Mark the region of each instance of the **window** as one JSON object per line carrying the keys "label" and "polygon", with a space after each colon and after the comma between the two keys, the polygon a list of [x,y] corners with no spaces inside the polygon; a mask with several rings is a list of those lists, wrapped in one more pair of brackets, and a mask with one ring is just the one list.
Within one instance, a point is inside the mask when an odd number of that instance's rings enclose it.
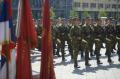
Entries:
{"label": "window", "polygon": [[105,6],[105,10],[106,9],[110,8],[110,4],[106,4]]}
{"label": "window", "polygon": [[88,8],[89,7],[88,3],[83,3],[82,6],[84,8]]}
{"label": "window", "polygon": [[103,8],[103,4],[101,2],[99,5],[98,3],[98,8]]}
{"label": "window", "polygon": [[80,3],[79,2],[75,2],[74,5],[76,7],[80,7]]}
{"label": "window", "polygon": [[118,5],[114,4],[113,3],[112,8],[116,9],[118,7],[116,6]]}
{"label": "window", "polygon": [[91,3],[90,6],[92,8],[96,8],[96,3]]}
{"label": "window", "polygon": [[120,5],[118,5],[118,8],[120,8]]}

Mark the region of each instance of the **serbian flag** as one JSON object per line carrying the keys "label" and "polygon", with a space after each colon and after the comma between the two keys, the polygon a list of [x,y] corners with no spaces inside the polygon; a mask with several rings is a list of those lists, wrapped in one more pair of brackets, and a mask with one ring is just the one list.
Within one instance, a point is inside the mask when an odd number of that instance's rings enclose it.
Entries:
{"label": "serbian flag", "polygon": [[16,30],[17,32],[16,31],[17,39],[17,55],[16,64],[17,62],[16,67],[16,79],[32,79],[31,63],[30,56],[30,49],[35,48],[37,44],[37,34],[35,30],[35,25],[32,19],[33,19],[32,16],[32,12],[30,7],[30,3],[29,1],[31,0],[19,0],[18,13],[18,17]]}
{"label": "serbian flag", "polygon": [[15,33],[15,26],[13,26],[12,19],[12,11],[11,0],[4,0],[0,3],[2,3],[2,9],[0,13],[0,54],[1,58],[0,73],[0,79],[15,79],[15,74],[16,70],[15,65],[16,67],[15,61],[16,57],[15,54],[16,56],[15,44],[16,40]]}
{"label": "serbian flag", "polygon": [[52,34],[50,22],[50,11],[49,7],[50,9],[49,4],[49,0],[44,0],[43,15],[43,21],[42,36],[42,48],[41,52],[42,50],[41,60],[41,64],[40,75],[40,79],[56,79],[55,76],[53,62],[53,52],[52,48],[53,50],[52,45]]}

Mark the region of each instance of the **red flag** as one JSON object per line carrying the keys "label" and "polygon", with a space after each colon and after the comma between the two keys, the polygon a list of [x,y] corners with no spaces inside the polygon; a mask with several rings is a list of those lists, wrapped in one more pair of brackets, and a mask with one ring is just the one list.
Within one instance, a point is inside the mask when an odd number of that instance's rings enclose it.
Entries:
{"label": "red flag", "polygon": [[52,32],[51,34],[52,30],[51,32],[50,19],[50,15],[49,4],[49,0],[44,0],[43,16],[43,21],[42,36],[42,51],[41,60],[40,79],[56,79],[55,76],[53,62],[53,53],[52,48],[53,50],[52,45],[52,34],[51,36]]}
{"label": "red flag", "polygon": [[37,44],[37,35],[35,30],[35,26],[33,21],[32,18],[32,12],[30,7],[30,3],[29,0],[18,0],[20,1],[19,4],[18,20],[18,23],[17,26],[18,24],[17,31],[20,32],[16,34],[18,34],[17,38],[18,36],[17,45],[17,59],[16,74],[16,79],[32,79],[31,65],[30,56],[30,49],[34,48]]}

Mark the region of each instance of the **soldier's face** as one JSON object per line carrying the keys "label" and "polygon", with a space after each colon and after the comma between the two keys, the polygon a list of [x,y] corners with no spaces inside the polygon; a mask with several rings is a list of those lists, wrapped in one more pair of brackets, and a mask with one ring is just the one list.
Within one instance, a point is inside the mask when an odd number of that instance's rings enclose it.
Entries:
{"label": "soldier's face", "polygon": [[100,19],[97,23],[99,24],[97,25],[101,25],[102,23],[102,21]]}
{"label": "soldier's face", "polygon": [[86,22],[87,24],[91,24],[91,19],[87,19]]}

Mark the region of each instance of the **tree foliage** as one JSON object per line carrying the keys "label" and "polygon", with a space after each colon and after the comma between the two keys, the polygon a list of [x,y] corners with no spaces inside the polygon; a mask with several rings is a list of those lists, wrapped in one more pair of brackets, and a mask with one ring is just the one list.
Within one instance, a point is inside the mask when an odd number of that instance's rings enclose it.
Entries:
{"label": "tree foliage", "polygon": [[70,18],[73,18],[78,17],[78,12],[76,11],[74,10],[76,9],[72,9],[70,12]]}
{"label": "tree foliage", "polygon": [[55,19],[56,17],[53,7],[51,7],[50,10],[50,15],[51,19]]}
{"label": "tree foliage", "polygon": [[107,17],[107,13],[104,11],[100,11],[99,13],[99,17]]}

